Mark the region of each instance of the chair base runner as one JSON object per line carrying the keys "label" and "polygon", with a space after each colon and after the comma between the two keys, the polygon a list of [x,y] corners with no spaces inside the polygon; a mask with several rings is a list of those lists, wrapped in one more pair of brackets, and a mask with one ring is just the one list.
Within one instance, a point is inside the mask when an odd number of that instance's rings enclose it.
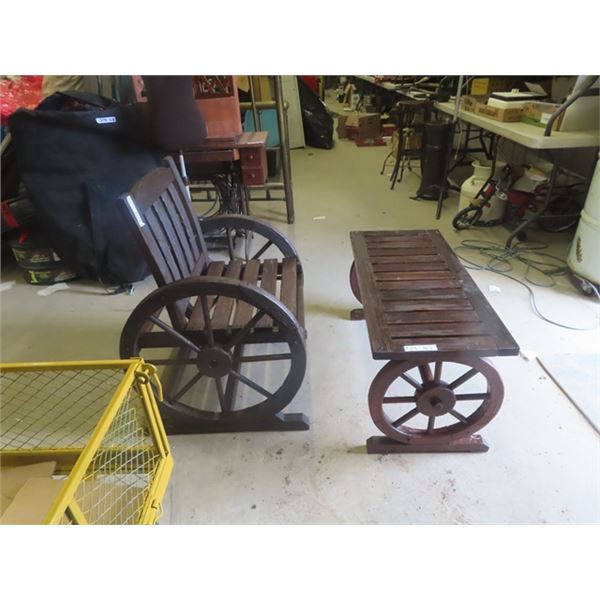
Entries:
{"label": "chair base runner", "polygon": [[450,442],[438,443],[405,444],[391,439],[385,436],[372,436],[367,441],[367,454],[376,454],[407,453],[466,452],[487,452],[489,448],[480,435],[473,435]]}
{"label": "chair base runner", "polygon": [[180,413],[166,403],[162,403],[159,408],[167,435],[175,435],[209,433],[227,433],[261,431],[305,431],[309,429],[309,421],[307,416],[301,413],[281,413],[270,416],[261,415],[254,417],[235,417],[225,420],[193,419],[188,415]]}

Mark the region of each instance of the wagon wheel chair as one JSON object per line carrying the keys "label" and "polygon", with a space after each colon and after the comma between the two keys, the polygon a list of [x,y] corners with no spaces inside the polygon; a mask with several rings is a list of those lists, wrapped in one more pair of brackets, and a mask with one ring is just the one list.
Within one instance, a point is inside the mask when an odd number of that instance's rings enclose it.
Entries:
{"label": "wagon wheel chair", "polygon": [[[165,400],[160,409],[168,433],[197,433],[272,430],[308,430],[308,421],[303,414],[281,412],[292,400],[302,384],[306,368],[302,267],[296,250],[284,236],[268,224],[247,216],[222,214],[199,222],[173,161],[167,157],[166,166],[155,169],[140,180],[122,199],[122,207],[159,286],[136,306],[126,322],[121,334],[120,353],[122,357],[141,356],[160,368]],[[203,234],[225,231],[228,257],[213,259],[208,253]],[[243,239],[242,257],[235,249]],[[265,374],[274,376],[275,381],[264,381]]]}

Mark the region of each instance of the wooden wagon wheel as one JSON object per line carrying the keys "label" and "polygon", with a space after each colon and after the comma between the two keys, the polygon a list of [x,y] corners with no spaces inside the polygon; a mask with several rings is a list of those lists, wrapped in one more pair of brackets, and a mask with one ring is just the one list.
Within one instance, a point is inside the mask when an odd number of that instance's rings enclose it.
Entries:
{"label": "wooden wagon wheel", "polygon": [[[504,390],[500,376],[491,364],[480,358],[463,358],[431,363],[423,360],[391,361],[382,368],[373,380],[369,393],[369,409],[376,426],[389,438],[408,444],[443,444],[467,437],[482,428],[493,419],[501,406]],[[485,380],[485,388],[473,393],[460,393],[460,387],[480,373]],[[412,394],[404,396],[386,396],[388,389],[399,378],[409,384]],[[464,373],[448,382],[444,380],[444,364],[453,363],[469,367]],[[392,405],[401,405],[409,410],[395,419],[385,410]],[[420,415],[427,416],[427,425],[422,428],[411,427],[409,422]],[[463,414],[463,402],[477,403],[477,408],[468,414]],[[441,426],[435,425],[446,414],[454,422]],[[408,371],[418,368],[418,376],[411,376]]]}
{"label": "wooden wagon wheel", "polygon": [[353,293],[358,302],[362,304],[360,289],[358,281],[358,278],[356,270],[355,262],[353,260],[351,267],[349,275],[350,286]]}
{"label": "wooden wagon wheel", "polygon": [[202,220],[200,224],[203,232],[209,235],[221,231],[225,233],[225,239],[229,259],[254,260],[268,258],[296,258],[300,267],[300,258],[294,245],[277,230],[267,223],[251,217],[236,215],[222,215]]}
{"label": "wooden wagon wheel", "polygon": [[[203,421],[210,425],[208,431],[237,430],[235,423],[266,420],[276,415],[293,399],[303,380],[306,368],[306,354],[303,330],[290,310],[277,299],[255,285],[227,278],[199,277],[176,282],[158,289],[147,296],[134,310],[127,321],[121,334],[120,353],[122,357],[143,356],[152,349],[162,348],[172,353],[167,359],[154,359],[146,356],[147,361],[168,370],[164,375],[165,400],[173,411],[196,422]],[[256,362],[269,363],[283,369],[288,365],[286,375],[277,389],[268,389],[243,372],[245,365]],[[213,408],[199,408],[183,402],[185,396],[203,379],[212,385],[215,402]],[[244,347],[248,344],[275,344],[286,344],[286,352],[274,352],[244,356]],[[241,385],[255,391],[261,400],[250,406],[236,407],[236,389]],[[244,324],[234,322],[240,310],[247,312]],[[194,373],[185,377],[181,374],[186,367]],[[182,319],[181,306],[187,307],[186,316]]]}

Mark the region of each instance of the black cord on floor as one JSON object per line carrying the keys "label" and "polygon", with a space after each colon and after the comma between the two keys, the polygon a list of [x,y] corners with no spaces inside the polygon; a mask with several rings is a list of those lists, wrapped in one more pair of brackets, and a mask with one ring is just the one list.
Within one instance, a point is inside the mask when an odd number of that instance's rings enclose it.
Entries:
{"label": "black cord on floor", "polygon": [[[456,254],[467,269],[490,271],[508,278],[525,287],[528,291],[533,312],[542,320],[562,328],[579,331],[595,330],[598,326],[582,328],[557,322],[543,315],[539,309],[532,286],[543,287],[552,287],[556,285],[556,277],[567,275],[568,267],[566,261],[553,255],[543,252],[549,245],[539,242],[520,242],[509,248],[502,244],[490,241],[474,240],[462,240],[460,245],[454,248]],[[524,281],[508,273],[513,270],[512,260],[516,260],[525,265]],[[487,258],[487,263],[481,264],[464,256],[464,252],[475,252],[480,256]],[[600,301],[600,295],[593,285],[594,291]]]}

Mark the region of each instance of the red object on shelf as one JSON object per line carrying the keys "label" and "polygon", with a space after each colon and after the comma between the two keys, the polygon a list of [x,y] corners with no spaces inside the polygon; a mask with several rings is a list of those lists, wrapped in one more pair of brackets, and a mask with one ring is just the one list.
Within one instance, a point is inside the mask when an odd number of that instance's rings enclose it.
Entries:
{"label": "red object on shelf", "polygon": [[319,95],[318,86],[318,77],[316,76],[299,76],[315,94]]}
{"label": "red object on shelf", "polygon": [[6,124],[8,117],[19,108],[35,109],[42,99],[42,76],[23,76],[17,79],[4,79],[0,81],[0,120],[2,125]]}

